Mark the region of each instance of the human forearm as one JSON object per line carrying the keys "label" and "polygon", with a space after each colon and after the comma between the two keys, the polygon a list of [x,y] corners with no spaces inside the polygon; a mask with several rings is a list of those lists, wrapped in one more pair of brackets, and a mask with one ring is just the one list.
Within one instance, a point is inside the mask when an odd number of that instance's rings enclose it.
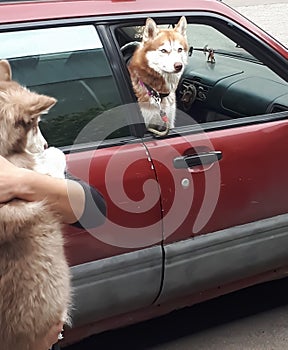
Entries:
{"label": "human forearm", "polygon": [[47,175],[43,175],[30,170],[17,167],[4,158],[0,156],[0,203],[7,202],[15,198],[18,198],[29,201],[39,201],[45,199],[52,209],[60,214],[64,223],[72,223],[78,220],[81,216],[84,209],[85,201],[85,194],[81,185],[75,181],[54,178]]}
{"label": "human forearm", "polygon": [[0,156],[0,203],[5,203],[15,198],[19,198],[28,201],[37,201],[46,200],[53,210],[59,213],[62,217],[62,221],[69,224],[74,223],[80,219],[77,225],[85,228],[95,227],[102,224],[105,220],[106,214],[106,202],[99,192],[85,183],[72,178],[68,179],[60,179],[37,173],[31,170],[20,168],[17,167],[4,158]]}
{"label": "human forearm", "polygon": [[52,209],[60,214],[64,223],[72,223],[78,220],[81,216],[84,210],[85,198],[84,190],[80,184],[75,181],[70,180],[58,179],[32,171],[24,169],[19,169],[17,174],[19,179],[18,183],[15,187],[15,191],[13,197],[21,198],[21,199],[29,201],[39,201],[45,199]]}

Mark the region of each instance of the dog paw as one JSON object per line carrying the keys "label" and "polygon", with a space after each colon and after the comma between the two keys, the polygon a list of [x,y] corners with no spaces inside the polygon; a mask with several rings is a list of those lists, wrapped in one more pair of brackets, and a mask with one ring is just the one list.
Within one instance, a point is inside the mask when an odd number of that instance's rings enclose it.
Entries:
{"label": "dog paw", "polygon": [[34,170],[40,173],[46,174],[57,178],[65,178],[66,163],[66,159],[65,155],[60,149],[53,147],[49,147],[39,154],[35,155],[35,158],[36,166]]}

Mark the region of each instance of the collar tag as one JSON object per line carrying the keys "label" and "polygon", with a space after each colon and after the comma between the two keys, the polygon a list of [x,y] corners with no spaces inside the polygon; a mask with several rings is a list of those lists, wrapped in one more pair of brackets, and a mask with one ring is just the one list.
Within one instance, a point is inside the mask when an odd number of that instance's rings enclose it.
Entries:
{"label": "collar tag", "polygon": [[160,110],[160,116],[163,122],[167,124],[169,121],[165,111],[161,109]]}

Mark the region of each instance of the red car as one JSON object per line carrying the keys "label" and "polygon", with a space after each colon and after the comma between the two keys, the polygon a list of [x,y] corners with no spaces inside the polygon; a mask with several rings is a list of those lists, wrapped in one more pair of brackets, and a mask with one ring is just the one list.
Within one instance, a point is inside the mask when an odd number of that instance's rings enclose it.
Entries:
{"label": "red car", "polygon": [[[12,67],[14,79],[34,90],[56,97],[59,103],[41,121],[41,128],[49,143],[67,153],[68,169],[72,174],[84,179],[99,189],[107,201],[108,218],[103,226],[86,231],[70,226],[66,228],[66,250],[71,269],[74,291],[73,328],[65,333],[66,344],[75,342],[92,334],[147,319],[261,282],[287,276],[288,269],[288,49],[224,3],[212,0],[179,1],[127,0],[39,1],[0,2],[0,57],[8,59]],[[189,51],[188,64],[178,87],[176,127],[164,137],[156,137],[146,131],[132,88],[126,64],[141,38],[141,30],[147,18],[151,17],[160,25],[166,27],[175,25],[183,14],[187,18]],[[207,61],[208,50],[214,54],[215,62]]]}

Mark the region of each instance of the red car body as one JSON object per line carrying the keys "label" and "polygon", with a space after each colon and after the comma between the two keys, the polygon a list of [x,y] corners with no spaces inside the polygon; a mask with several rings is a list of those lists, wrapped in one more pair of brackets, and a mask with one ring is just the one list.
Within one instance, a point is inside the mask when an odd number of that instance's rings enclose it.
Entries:
{"label": "red car body", "polygon": [[[129,114],[128,134],[96,140],[87,138],[85,142],[65,142],[66,128],[73,128],[74,123],[59,124],[52,130],[55,119],[48,120],[47,141],[67,152],[68,171],[99,189],[107,201],[108,215],[103,226],[87,230],[67,226],[65,232],[67,257],[70,263],[75,294],[74,326],[65,337],[65,343],[72,343],[92,334],[147,319],[251,285],[287,275],[288,261],[288,160],[288,50],[265,32],[225,4],[215,0],[188,0],[159,2],[150,0],[104,1],[25,1],[5,2],[0,4],[0,34],[11,33],[10,46],[17,45],[16,34],[32,30],[33,34],[43,29],[94,26],[101,43],[95,50],[102,49],[111,73],[100,72],[103,77],[113,78],[121,101],[116,108],[115,116]],[[213,28],[232,40],[252,56],[246,59],[215,49],[216,63],[213,67],[204,60],[203,52],[196,47],[179,86],[178,97],[178,108],[195,119],[197,124],[179,125],[164,138],[155,138],[136,126],[143,121],[138,110],[121,107],[136,103],[120,47],[130,40],[128,29],[143,25],[148,16],[166,23],[175,22],[184,14],[193,28]],[[67,53],[58,49],[52,52],[54,42],[48,43],[49,49],[46,53],[35,36],[35,53],[32,46],[26,49],[24,38],[17,53],[8,53],[2,57],[11,60],[17,80],[39,91],[52,94],[60,86],[58,100],[69,100],[70,85],[62,89],[59,84],[78,81],[75,77],[65,80],[64,68],[57,73],[60,78],[52,81],[47,69],[37,71],[42,60],[52,72]],[[180,97],[187,92],[187,83],[196,87],[196,102],[187,110]],[[87,89],[86,71],[79,81],[91,95],[99,93],[101,83],[96,90]],[[18,68],[24,61],[23,57],[37,59],[36,65]],[[69,49],[69,54],[85,52],[75,39],[75,50]],[[71,103],[85,99],[77,89]],[[59,143],[48,137],[59,131]],[[30,82],[32,73],[38,83]],[[81,69],[86,65],[78,58],[81,65]],[[55,118],[68,115],[59,113]]]}

